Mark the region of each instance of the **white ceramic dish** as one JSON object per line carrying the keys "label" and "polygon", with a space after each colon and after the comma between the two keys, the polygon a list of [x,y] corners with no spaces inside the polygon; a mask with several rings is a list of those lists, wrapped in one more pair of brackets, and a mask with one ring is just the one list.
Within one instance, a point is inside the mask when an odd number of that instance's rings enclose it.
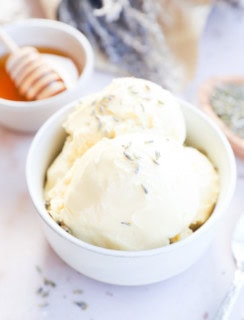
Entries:
{"label": "white ceramic dish", "polygon": [[[69,89],[53,97],[39,101],[25,102],[13,101],[0,98],[0,123],[9,128],[22,131],[36,131],[47,119],[51,115],[55,112],[62,106],[82,96],[85,92],[86,86],[93,71],[94,59],[93,51],[89,42],[83,34],[74,28],[64,23],[45,19],[29,19],[21,21],[15,22],[4,26],[6,31],[16,42],[20,46],[31,46],[44,47],[58,49],[74,60],[79,70],[82,70],[76,84]],[[0,44],[0,56],[6,54],[5,47]]]}
{"label": "white ceramic dish", "polygon": [[32,200],[40,218],[47,238],[56,253],[68,264],[80,272],[90,277],[106,283],[122,285],[138,285],[154,283],[171,277],[180,273],[192,265],[201,256],[213,239],[218,222],[227,211],[235,188],[236,170],[233,152],[225,136],[218,127],[213,124],[203,112],[183,101],[180,101],[185,116],[187,128],[187,139],[189,143],[205,151],[219,170],[221,183],[220,195],[213,213],[207,222],[189,237],[171,245],[155,249],[135,252],[119,251],[101,248],[84,242],[67,233],[53,221],[45,209],[45,202],[43,196],[43,187],[46,170],[52,160],[58,153],[64,141],[65,135],[61,125],[67,115],[73,107],[74,103],[69,105],[50,118],[41,128],[33,140],[29,153],[26,166],[27,183]]}

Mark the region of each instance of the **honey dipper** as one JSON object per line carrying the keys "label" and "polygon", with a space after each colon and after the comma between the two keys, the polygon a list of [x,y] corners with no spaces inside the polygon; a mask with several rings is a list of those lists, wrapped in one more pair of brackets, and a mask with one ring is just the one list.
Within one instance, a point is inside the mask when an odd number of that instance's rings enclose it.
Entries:
{"label": "honey dipper", "polygon": [[64,80],[60,76],[48,63],[41,55],[36,48],[28,46],[24,47],[18,47],[16,43],[9,36],[4,30],[0,29],[0,39],[10,53],[5,66],[10,77],[14,83],[20,94],[28,100],[39,100],[51,97],[67,89]]}

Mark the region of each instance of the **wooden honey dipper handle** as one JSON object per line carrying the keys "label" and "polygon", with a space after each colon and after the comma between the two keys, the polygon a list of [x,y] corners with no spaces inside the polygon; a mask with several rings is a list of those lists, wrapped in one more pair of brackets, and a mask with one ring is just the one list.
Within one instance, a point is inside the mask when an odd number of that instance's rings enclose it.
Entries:
{"label": "wooden honey dipper handle", "polygon": [[48,98],[64,91],[67,89],[65,82],[60,76],[42,56],[35,47],[19,47],[4,30],[0,28],[0,40],[8,49],[10,54],[6,62],[6,69],[14,83],[20,94],[28,100],[39,100]]}

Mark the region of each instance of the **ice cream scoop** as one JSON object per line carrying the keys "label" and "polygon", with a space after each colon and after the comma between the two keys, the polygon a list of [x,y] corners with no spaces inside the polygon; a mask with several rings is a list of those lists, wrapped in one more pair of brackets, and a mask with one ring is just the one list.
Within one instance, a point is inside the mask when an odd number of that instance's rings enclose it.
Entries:
{"label": "ice cream scoop", "polygon": [[8,49],[10,53],[6,63],[6,69],[14,83],[20,94],[28,100],[38,100],[51,97],[65,90],[66,90],[66,85],[63,79],[41,55],[35,47],[18,47],[16,43],[0,28],[0,39]]}
{"label": "ice cream scoop", "polygon": [[[64,179],[65,183],[56,185],[54,189],[47,193],[47,198],[50,202],[49,209],[50,214],[55,220],[69,228],[73,235],[89,243],[108,248],[123,250],[144,250],[163,246],[183,238],[192,232],[190,227],[200,214],[202,225],[208,217],[209,213],[206,207],[211,199],[211,204],[215,203],[218,192],[218,181],[216,172],[207,158],[199,152],[191,153],[188,148],[176,141],[162,136],[142,131],[141,132],[122,135],[112,139],[105,138],[99,141],[84,154],[65,175]],[[211,172],[205,177],[200,177],[201,173],[198,169]],[[195,164],[196,169],[191,168]]]}
{"label": "ice cream scoop", "polygon": [[82,156],[88,149],[99,141],[104,137],[112,139],[129,132],[137,132],[141,130],[148,130],[152,132],[156,132],[180,142],[183,143],[186,135],[186,129],[183,115],[178,102],[171,93],[165,90],[156,84],[146,80],[129,77],[114,79],[111,84],[106,87],[101,91],[84,98],[80,101],[75,109],[68,117],[64,124],[64,128],[68,135],[66,142],[62,151],[48,171],[47,186],[50,190],[69,169],[77,158]]}

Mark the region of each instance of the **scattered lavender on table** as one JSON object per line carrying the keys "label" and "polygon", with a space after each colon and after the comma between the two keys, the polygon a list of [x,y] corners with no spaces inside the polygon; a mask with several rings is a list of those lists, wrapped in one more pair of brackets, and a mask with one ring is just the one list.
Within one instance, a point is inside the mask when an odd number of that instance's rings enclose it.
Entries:
{"label": "scattered lavender on table", "polygon": [[85,310],[86,310],[88,306],[86,302],[82,301],[74,301],[74,304],[78,306],[80,309]]}
{"label": "scattered lavender on table", "polygon": [[49,303],[45,302],[44,303],[40,303],[38,306],[41,308],[44,308],[49,306]]}
{"label": "scattered lavender on table", "polygon": [[37,290],[37,294],[43,298],[47,297],[48,295],[49,297],[49,291],[46,291],[43,287],[39,287]]}
{"label": "scattered lavender on table", "polygon": [[56,283],[53,281],[49,279],[45,278],[44,279],[44,285],[54,287],[52,288],[56,287]]}
{"label": "scattered lavender on table", "polygon": [[73,292],[73,294],[78,295],[83,293],[83,290],[79,289],[74,289]]}
{"label": "scattered lavender on table", "polygon": [[47,307],[49,306],[49,302],[45,300],[47,299],[45,298],[49,297],[50,291],[51,290],[52,290],[56,287],[56,283],[53,281],[43,276],[43,272],[41,267],[37,265],[36,266],[36,270],[41,276],[42,274],[42,282],[43,280],[42,286],[41,286],[36,290],[36,294],[42,298],[43,299],[45,299],[42,303],[41,303],[37,305],[41,308]]}
{"label": "scattered lavender on table", "polygon": [[[42,268],[36,265],[36,270],[42,277],[42,284],[38,289],[37,287],[36,293],[42,300],[38,305],[39,308],[45,308],[49,306],[50,306],[50,301],[47,300],[47,299],[51,293],[56,291],[54,291],[57,286],[57,284],[52,280],[44,276]],[[81,310],[85,310],[88,308],[88,304],[84,301],[75,300],[71,299],[72,303],[79,307]],[[83,290],[77,288],[72,291],[73,296],[77,297],[82,294],[83,294]],[[63,298],[65,299],[68,297],[65,295],[63,295]]]}

